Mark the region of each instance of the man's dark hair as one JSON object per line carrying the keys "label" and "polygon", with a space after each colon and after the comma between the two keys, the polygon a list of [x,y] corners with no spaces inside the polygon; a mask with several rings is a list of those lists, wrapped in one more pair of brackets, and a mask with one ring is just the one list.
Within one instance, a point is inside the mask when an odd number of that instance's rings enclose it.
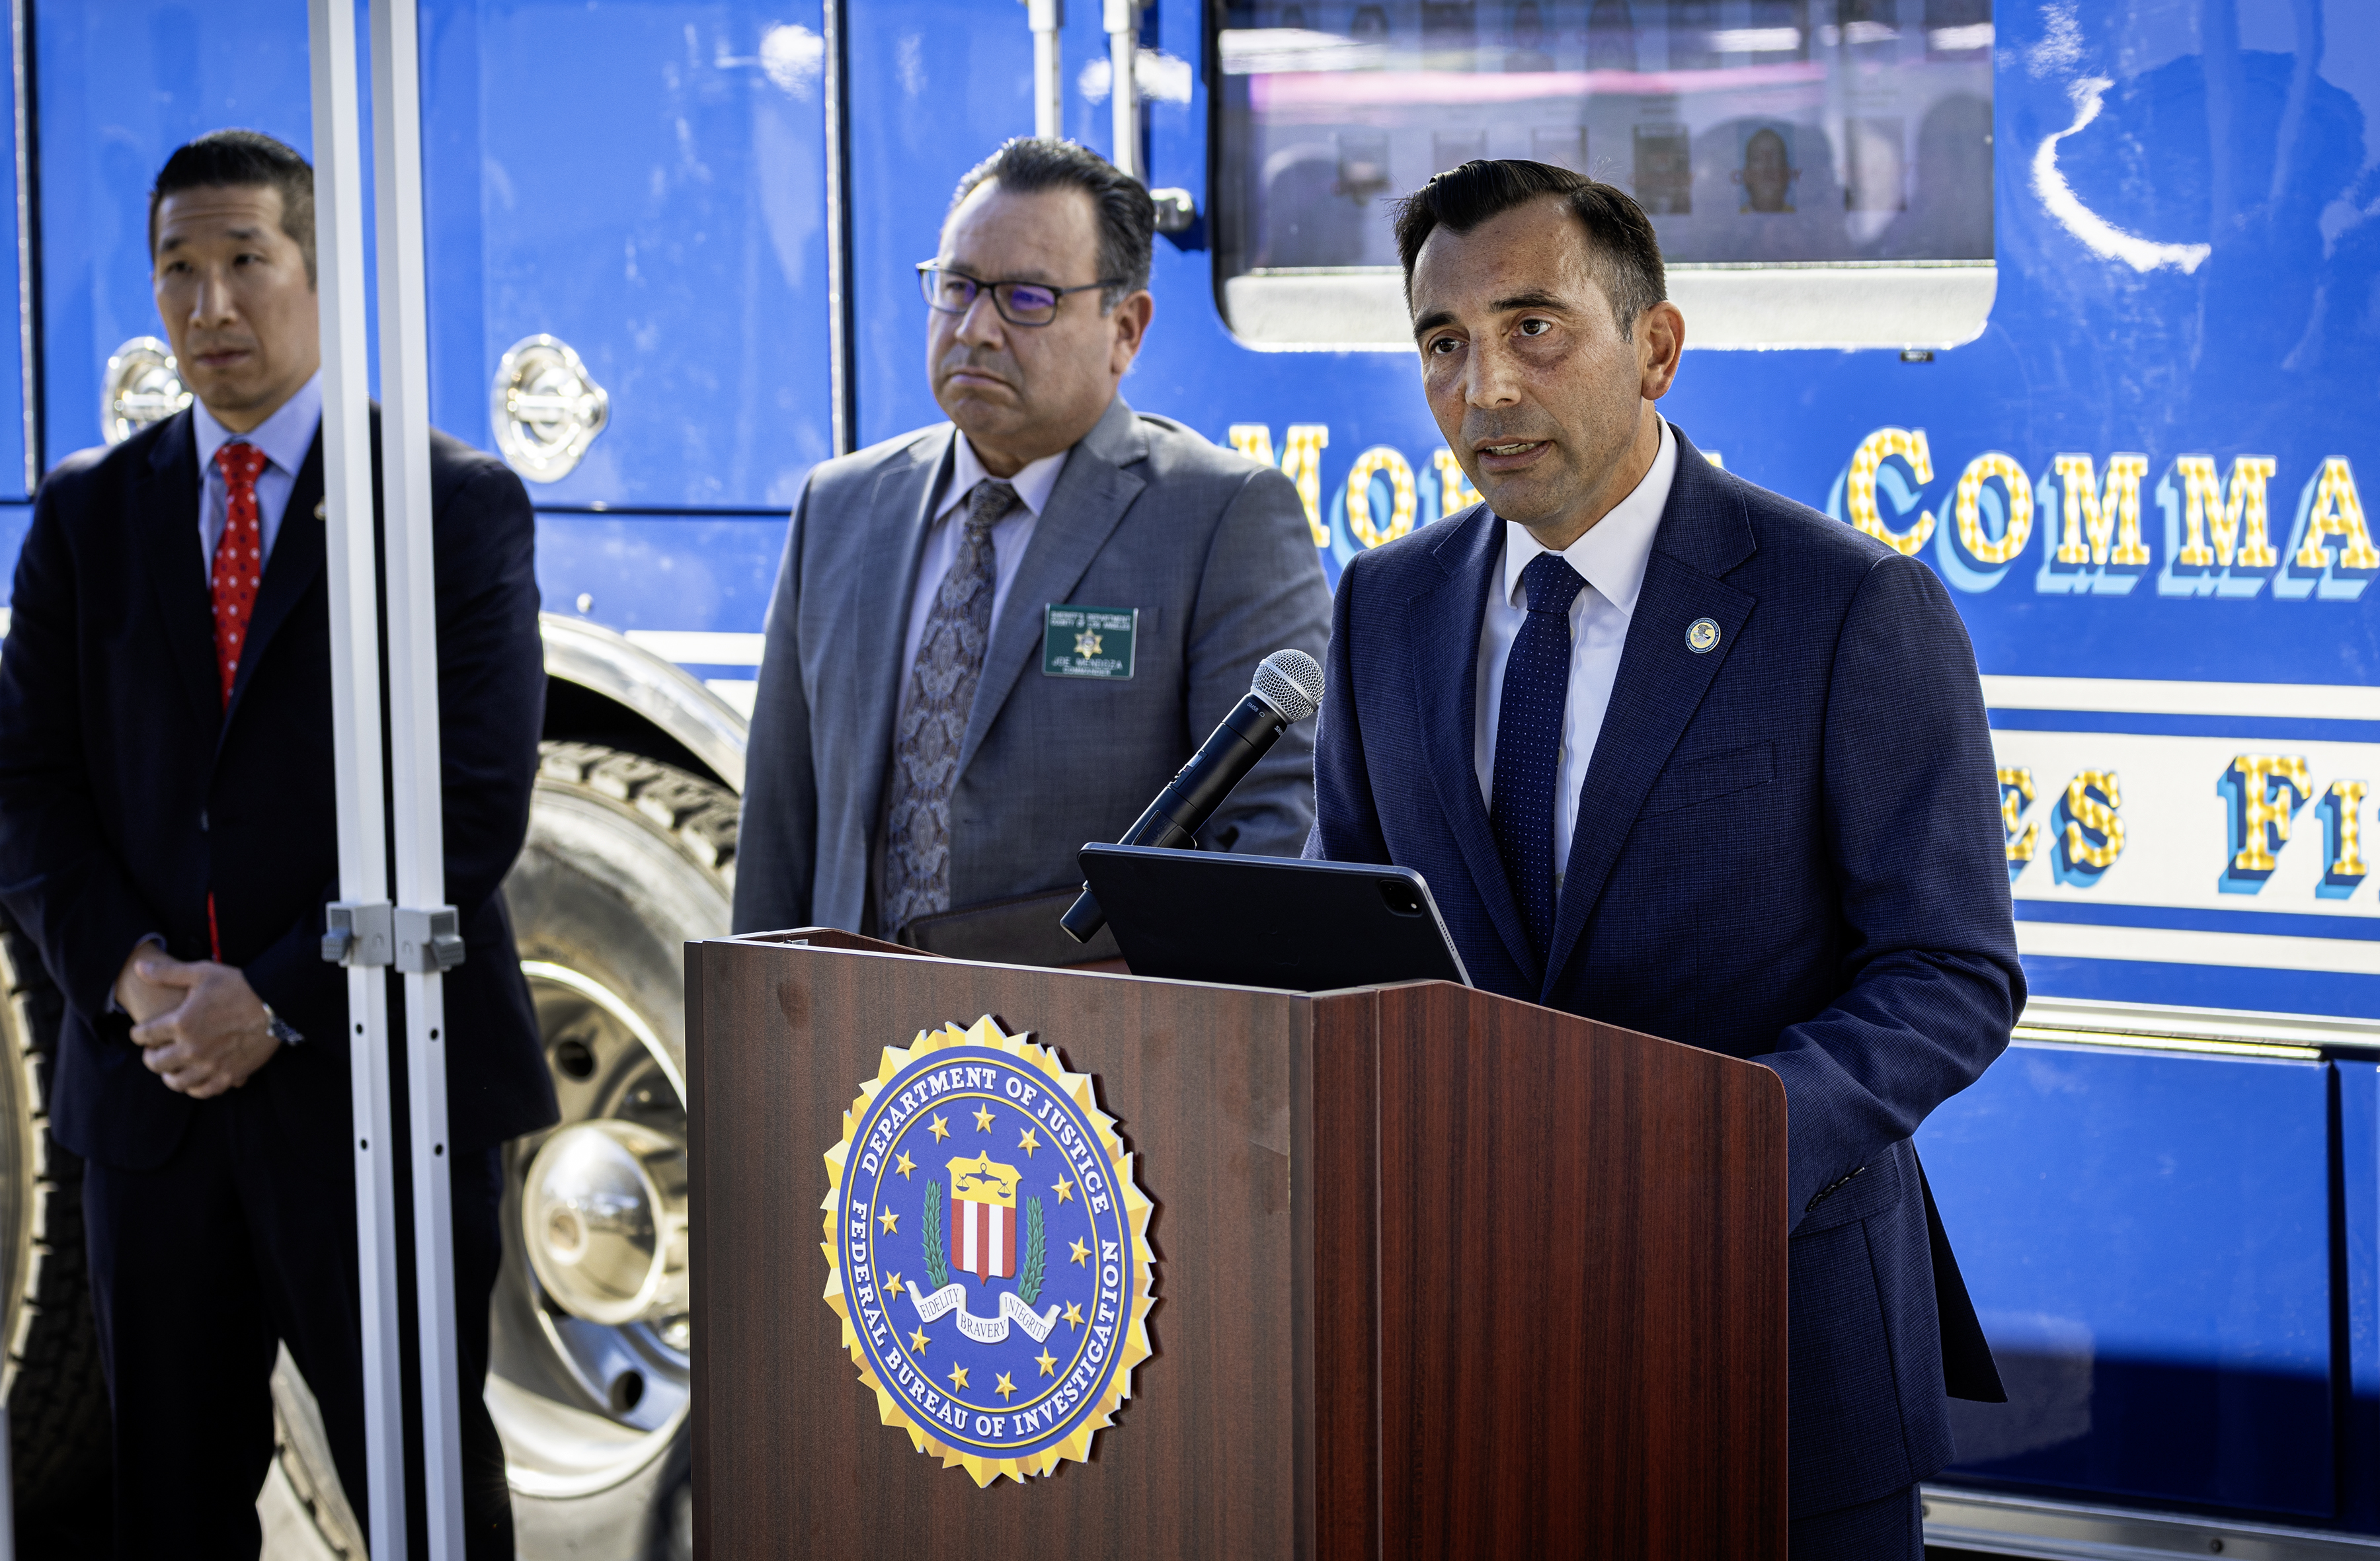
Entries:
{"label": "man's dark hair", "polygon": [[153,261],[158,238],[158,211],[164,197],[194,189],[262,187],[279,190],[282,201],[281,228],[301,249],[310,286],[317,284],[313,177],[311,165],[290,146],[261,132],[234,128],[207,133],[176,150],[162,167],[149,199],[149,241]]}
{"label": "man's dark hair", "polygon": [[1394,228],[1409,307],[1415,258],[1431,231],[1441,226],[1462,234],[1505,212],[1548,196],[1560,196],[1585,229],[1593,275],[1607,296],[1621,335],[1631,335],[1635,319],[1645,309],[1667,299],[1665,271],[1655,229],[1638,203],[1621,189],[1560,167],[1528,160],[1473,160],[1433,177],[1425,187],[1395,203]]}
{"label": "man's dark hair", "polygon": [[985,181],[997,180],[1003,191],[1028,193],[1055,189],[1079,189],[1094,201],[1099,234],[1097,259],[1099,280],[1112,281],[1099,295],[1103,313],[1121,299],[1148,286],[1156,216],[1153,202],[1143,185],[1081,144],[1053,138],[1010,139],[961,179],[949,204],[953,212]]}

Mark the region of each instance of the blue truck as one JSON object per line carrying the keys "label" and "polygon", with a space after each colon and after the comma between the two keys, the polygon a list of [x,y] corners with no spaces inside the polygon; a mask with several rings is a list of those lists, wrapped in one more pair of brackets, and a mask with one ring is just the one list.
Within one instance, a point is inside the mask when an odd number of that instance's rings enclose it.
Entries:
{"label": "blue truck", "polygon": [[[1959,1462],[1927,1489],[1928,1536],[1941,1544],[2040,1556],[2380,1555],[2380,544],[2360,488],[2380,467],[2380,10],[2338,0],[421,0],[432,421],[510,460],[536,498],[552,701],[531,841],[507,886],[566,1117],[683,1134],[680,942],[725,929],[745,731],[785,514],[814,462],[932,421],[914,277],[957,176],[1007,135],[1059,132],[1115,156],[1161,193],[1154,328],[1124,393],[1291,475],[1327,570],[1472,500],[1420,397],[1386,217],[1390,199],[1466,157],[1528,155],[1630,189],[1659,228],[1693,352],[1664,408],[1714,459],[1928,562],[1949,585],[1975,641],[1996,735],[2010,879],[2033,997],[2009,1055],[1925,1126],[1919,1143],[2011,1395],[2006,1406],[1959,1405]],[[20,332],[0,335],[0,562],[14,558],[42,470],[181,404],[148,291],[144,192],[172,146],[228,123],[311,144],[302,0],[14,0],[5,269],[21,299]],[[524,1555],[686,1554],[689,1323],[676,1288],[632,1317],[540,1284],[536,1231],[512,1217],[489,1396],[510,1452]],[[80,1279],[75,1166],[42,1133],[42,1070],[57,999],[20,941],[0,937],[0,1271],[19,1515],[89,1496],[105,1426]],[[300,1381],[284,1372],[277,1484],[318,1540],[360,1553]],[[649,1185],[630,1223],[656,1271],[683,1264],[683,1193]]]}

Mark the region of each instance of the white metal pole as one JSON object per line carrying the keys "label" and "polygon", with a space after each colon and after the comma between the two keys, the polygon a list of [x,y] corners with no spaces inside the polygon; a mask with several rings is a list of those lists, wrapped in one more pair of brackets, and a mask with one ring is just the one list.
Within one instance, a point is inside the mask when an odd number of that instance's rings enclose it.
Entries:
{"label": "white metal pole", "polygon": [[1062,97],[1061,32],[1063,20],[1063,0],[1026,0],[1034,44],[1035,83],[1034,87],[1035,135],[1047,140],[1060,137],[1062,128]]}
{"label": "white metal pole", "polygon": [[1111,95],[1113,151],[1111,161],[1119,171],[1146,182],[1146,171],[1139,167],[1139,129],[1135,69],[1138,25],[1136,0],[1104,0],[1104,25],[1110,43],[1111,75]]}
{"label": "white metal pole", "polygon": [[352,0],[310,0],[317,218],[317,263],[323,363],[325,511],[341,904],[323,951],[347,967],[370,1554],[391,1560],[407,1555],[400,1333],[385,966],[390,957],[373,516],[368,396],[358,44]]}
{"label": "white metal pole", "polygon": [[461,1561],[465,1532],[446,1087],[443,971],[462,954],[455,916],[443,903],[442,788],[430,462],[418,26],[416,0],[371,0],[375,178],[379,273],[383,499],[396,884],[395,960],[404,982],[427,1537],[432,1561]]}

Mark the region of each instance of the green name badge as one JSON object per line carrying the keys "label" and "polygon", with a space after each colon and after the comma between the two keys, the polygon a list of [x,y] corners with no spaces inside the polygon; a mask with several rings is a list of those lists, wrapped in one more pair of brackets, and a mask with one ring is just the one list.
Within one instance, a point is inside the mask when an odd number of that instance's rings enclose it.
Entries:
{"label": "green name badge", "polygon": [[1099,679],[1130,679],[1134,673],[1138,610],[1050,604],[1045,610],[1045,638],[1042,673],[1047,677]]}

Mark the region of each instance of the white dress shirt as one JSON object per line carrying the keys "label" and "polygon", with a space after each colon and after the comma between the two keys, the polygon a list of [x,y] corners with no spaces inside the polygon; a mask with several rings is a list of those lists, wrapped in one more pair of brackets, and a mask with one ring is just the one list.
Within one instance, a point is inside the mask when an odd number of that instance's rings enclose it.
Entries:
{"label": "white dress shirt", "polygon": [[[964,507],[974,488],[990,476],[964,433],[954,433],[950,473],[937,499],[925,543],[905,636],[897,714],[907,707],[913,673],[936,594],[953,564],[964,536]],[[995,582],[990,621],[996,626],[1038,518],[1047,504],[1069,452],[1062,451],[1027,464],[1006,480],[1016,492],[1021,506],[993,525],[990,533],[995,559]]]}
{"label": "white dress shirt", "polygon": [[215,550],[227,522],[227,493],[224,476],[213,461],[218,449],[226,443],[246,442],[263,453],[268,462],[255,482],[264,556],[269,561],[298,470],[311,448],[322,417],[322,395],[319,371],[258,427],[243,434],[226,430],[200,400],[192,400],[193,423],[201,483],[199,526],[204,565],[211,571]]}
{"label": "white dress shirt", "polygon": [[[1572,651],[1554,812],[1556,884],[1566,868],[1577,821],[1581,790],[1614,686],[1628,629],[1677,467],[1677,443],[1663,420],[1656,457],[1640,484],[1562,553],[1585,583],[1570,608]],[[1516,637],[1527,616],[1523,571],[1545,549],[1523,525],[1505,521],[1500,590],[1489,592],[1478,642],[1475,675],[1475,763],[1483,800],[1491,806],[1495,747],[1505,669]]]}

